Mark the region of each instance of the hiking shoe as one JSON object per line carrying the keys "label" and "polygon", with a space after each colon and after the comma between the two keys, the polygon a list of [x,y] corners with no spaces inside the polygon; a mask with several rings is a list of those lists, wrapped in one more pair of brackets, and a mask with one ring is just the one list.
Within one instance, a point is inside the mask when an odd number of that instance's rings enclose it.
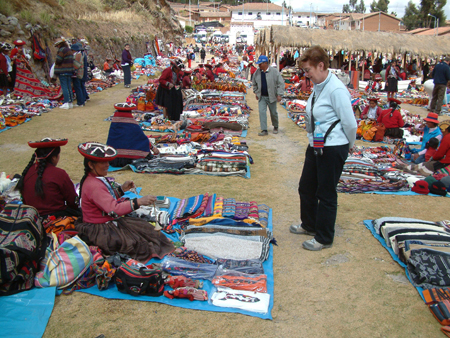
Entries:
{"label": "hiking shoe", "polygon": [[267,136],[268,135],[268,131],[266,130],[261,131],[259,134],[258,132],[258,136]]}
{"label": "hiking shoe", "polygon": [[291,225],[289,229],[291,233],[302,235],[316,236],[314,235],[317,233],[309,231],[308,231],[303,228],[301,224],[297,224],[295,225]]}
{"label": "hiking shoe", "polygon": [[322,244],[316,241],[315,238],[313,238],[302,243],[303,248],[312,251],[319,251],[325,248],[331,248],[332,246],[332,244],[327,244],[329,245]]}
{"label": "hiking shoe", "polygon": [[65,103],[62,105],[58,107],[61,109],[70,109],[70,107],[69,103]]}
{"label": "hiking shoe", "polygon": [[73,108],[73,104],[71,101],[69,104],[69,108],[72,109]]}
{"label": "hiking shoe", "polygon": [[278,134],[278,128],[274,128],[273,133],[274,134]]}

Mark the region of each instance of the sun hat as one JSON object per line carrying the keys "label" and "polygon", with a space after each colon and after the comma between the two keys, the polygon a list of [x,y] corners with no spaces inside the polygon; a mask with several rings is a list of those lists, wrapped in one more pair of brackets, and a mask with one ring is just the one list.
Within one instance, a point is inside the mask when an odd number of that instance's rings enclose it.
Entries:
{"label": "sun hat", "polygon": [[429,189],[430,193],[437,195],[444,196],[446,196],[447,192],[447,188],[445,187],[444,183],[440,182],[441,181],[436,181],[431,184]]}
{"label": "sun hat", "polygon": [[46,137],[39,141],[29,141],[28,144],[31,148],[50,148],[63,146],[67,144],[68,143],[68,139],[54,139]]}
{"label": "sun hat", "polygon": [[433,113],[432,112],[428,113],[428,114],[426,118],[424,118],[424,121],[430,122],[434,123],[439,124],[438,118],[438,114],[437,113]]}
{"label": "sun hat", "polygon": [[110,146],[101,143],[95,142],[86,142],[78,145],[78,152],[86,158],[95,162],[108,162],[113,160],[118,156],[116,149]]}
{"label": "sun hat", "polygon": [[262,63],[267,62],[268,64],[269,60],[268,57],[264,55],[260,55],[258,58],[258,61],[257,59],[256,64],[258,64],[258,65]]}
{"label": "sun hat", "polygon": [[389,103],[390,102],[394,102],[398,104],[399,105],[403,102],[399,100],[394,98],[388,98]]}
{"label": "sun hat", "polygon": [[440,122],[438,126],[439,126],[442,132],[446,130],[450,125],[450,120],[447,120]]}
{"label": "sun hat", "polygon": [[25,41],[18,39],[19,40],[16,40],[12,43],[16,46],[22,46],[26,44]]}
{"label": "sun hat", "polygon": [[64,37],[60,37],[54,44],[54,46],[58,46],[59,44],[67,42],[65,38]]}
{"label": "sun hat", "polygon": [[415,182],[413,188],[410,190],[417,193],[426,195],[429,194],[429,187],[428,183],[424,180],[419,180]]}

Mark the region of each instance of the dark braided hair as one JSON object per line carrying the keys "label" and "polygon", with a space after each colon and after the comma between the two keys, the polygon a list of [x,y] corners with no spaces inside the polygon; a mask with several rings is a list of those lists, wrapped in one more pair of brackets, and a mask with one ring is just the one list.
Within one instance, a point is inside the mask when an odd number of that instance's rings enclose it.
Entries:
{"label": "dark braided hair", "polygon": [[84,158],[84,175],[81,180],[80,182],[79,191],[79,206],[81,209],[81,205],[82,187],[84,183],[84,182],[91,170],[91,169],[89,166],[90,159]]}
{"label": "dark braided hair", "polygon": [[26,174],[31,167],[34,163],[36,158],[36,153],[33,153],[31,159],[28,164],[23,171],[20,179],[17,184],[15,189],[20,191],[22,193],[24,186],[24,179]]}
{"label": "dark braided hair", "polygon": [[26,175],[28,171],[34,163],[37,158],[42,158],[37,160],[38,164],[37,174],[38,176],[36,180],[35,187],[35,192],[38,197],[45,198],[45,193],[43,187],[42,177],[47,164],[51,162],[53,157],[59,156],[60,151],[60,147],[52,147],[48,148],[40,148],[36,149],[36,150],[27,166],[22,173],[22,176],[17,185],[15,189],[19,190],[22,194],[24,186],[24,180]]}

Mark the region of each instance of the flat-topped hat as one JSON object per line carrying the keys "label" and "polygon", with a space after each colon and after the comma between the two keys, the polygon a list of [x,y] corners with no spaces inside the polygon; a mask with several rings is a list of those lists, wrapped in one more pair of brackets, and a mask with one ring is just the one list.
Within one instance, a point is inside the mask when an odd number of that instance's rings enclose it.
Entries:
{"label": "flat-topped hat", "polygon": [[380,74],[376,74],[374,78],[376,81],[381,80],[382,80],[382,76]]}
{"label": "flat-topped hat", "polygon": [[388,98],[389,103],[390,102],[394,102],[399,105],[403,102],[399,100],[394,98]]}
{"label": "flat-topped hat", "polygon": [[173,59],[175,60],[170,60],[170,63],[176,67],[180,69],[184,68],[184,64],[183,64],[182,60],[178,59]]}
{"label": "flat-topped hat", "polygon": [[15,46],[22,46],[26,44],[26,42],[20,39],[15,40],[13,43]]}
{"label": "flat-topped hat", "polygon": [[68,139],[54,139],[47,137],[39,141],[29,141],[28,144],[31,148],[51,148],[63,146],[67,144],[68,143]]}
{"label": "flat-topped hat", "polygon": [[78,145],[78,152],[86,158],[92,161],[97,162],[108,162],[113,160],[118,156],[116,149],[110,146],[101,143],[95,142],[86,142]]}
{"label": "flat-topped hat", "polygon": [[117,111],[122,112],[129,112],[136,109],[136,105],[132,103],[116,103],[115,105],[114,103],[114,107]]}
{"label": "flat-topped hat", "polygon": [[370,96],[366,99],[369,101],[376,101],[374,102],[379,101],[379,98],[374,96]]}

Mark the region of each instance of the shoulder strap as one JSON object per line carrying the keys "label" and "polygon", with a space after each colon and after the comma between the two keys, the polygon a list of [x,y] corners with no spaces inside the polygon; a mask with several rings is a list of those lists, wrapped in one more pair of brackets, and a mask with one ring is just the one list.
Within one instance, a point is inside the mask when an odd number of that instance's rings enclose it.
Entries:
{"label": "shoulder strap", "polygon": [[324,138],[324,142],[325,142],[328,136],[335,127],[340,121],[340,119],[339,119],[334,122],[330,126],[326,132]]}

